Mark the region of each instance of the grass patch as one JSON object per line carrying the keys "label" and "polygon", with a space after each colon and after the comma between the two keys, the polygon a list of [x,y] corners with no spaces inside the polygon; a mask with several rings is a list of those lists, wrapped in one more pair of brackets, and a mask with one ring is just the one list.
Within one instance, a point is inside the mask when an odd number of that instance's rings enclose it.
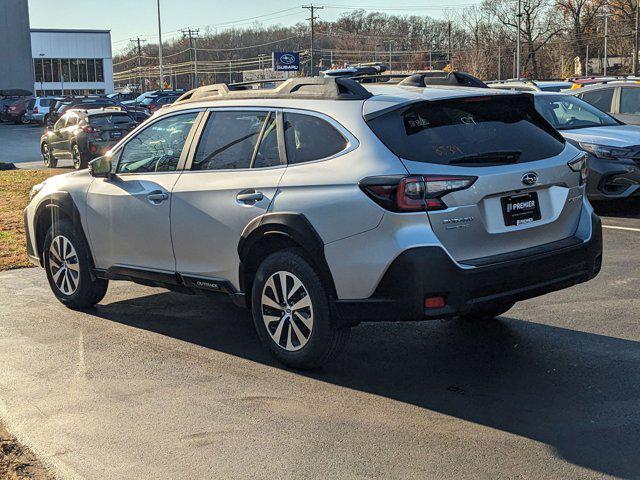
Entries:
{"label": "grass patch", "polygon": [[23,219],[23,211],[29,201],[29,193],[32,186],[51,176],[65,172],[65,170],[47,169],[49,170],[22,170],[0,171],[0,271],[29,266],[31,265],[26,254],[26,243]]}

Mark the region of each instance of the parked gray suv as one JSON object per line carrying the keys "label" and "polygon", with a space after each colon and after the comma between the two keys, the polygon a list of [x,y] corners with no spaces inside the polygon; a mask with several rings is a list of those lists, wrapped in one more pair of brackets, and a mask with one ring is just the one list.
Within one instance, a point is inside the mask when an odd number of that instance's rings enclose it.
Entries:
{"label": "parked gray suv", "polygon": [[434,319],[448,317],[490,318],[505,312],[516,302],[586,281],[597,275],[601,264],[601,226],[585,196],[586,155],[565,141],[535,110],[531,95],[476,89],[360,84],[350,79],[296,78],[270,90],[214,85],[192,90],[127,135],[105,156],[93,161],[88,170],[54,177],[34,187],[25,215],[29,257],[44,268],[55,296],[71,308],[89,308],[104,298],[109,280],[126,280],[179,291],[224,294],[251,310],[258,335],[279,361],[295,368],[311,368],[322,364],[339,351],[348,338],[349,328],[362,321]]}

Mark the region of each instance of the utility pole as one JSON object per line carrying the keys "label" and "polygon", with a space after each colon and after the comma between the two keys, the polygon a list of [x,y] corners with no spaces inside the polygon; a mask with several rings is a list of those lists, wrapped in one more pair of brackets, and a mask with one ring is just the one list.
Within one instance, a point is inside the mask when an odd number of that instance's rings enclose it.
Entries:
{"label": "utility pole", "polygon": [[501,48],[499,45],[498,50],[498,69],[497,80],[500,81],[501,79]]}
{"label": "utility pole", "polygon": [[163,91],[164,87],[163,88],[164,83],[163,72],[163,49],[162,40],[161,23],[160,0],[157,0],[158,27],[159,43],[159,64],[160,86],[160,90]]}
{"label": "utility pole", "polygon": [[451,21],[449,21],[448,24],[448,52],[449,66],[452,71],[453,69],[452,48],[451,27]]}
{"label": "utility pole", "polygon": [[639,36],[640,12],[640,0],[637,0],[636,4],[635,21],[635,40],[634,38],[633,72],[634,76],[638,76],[638,66]]}
{"label": "utility pole", "polygon": [[194,69],[193,88],[197,88],[199,85],[198,71],[197,54],[196,40],[198,37],[199,29],[193,29],[190,28],[181,30],[182,35],[183,33],[183,38],[189,38],[190,52],[190,57],[193,50]]}
{"label": "utility pole", "polygon": [[315,21],[317,18],[315,15],[315,10],[320,10],[325,7],[318,7],[311,4],[307,6],[302,6],[303,10],[304,9],[310,10],[310,19],[309,17],[310,23],[311,32],[310,41],[310,57],[311,67],[310,65],[311,75],[309,76],[314,76],[314,47]]}
{"label": "utility pole", "polygon": [[392,50],[393,40],[388,40],[389,54],[389,64],[388,68],[390,74],[392,70]]}
{"label": "utility pole", "polygon": [[516,61],[516,77],[519,81],[521,77],[520,64],[521,66],[521,15],[522,17],[521,10],[521,0],[518,0],[517,28],[516,45],[517,50]]}
{"label": "utility pole", "polygon": [[605,76],[607,75],[608,59],[608,19],[613,15],[609,12],[608,5],[605,5],[606,11],[605,13],[597,16],[604,18],[604,60],[603,75]]}
{"label": "utility pole", "polygon": [[585,76],[588,76],[589,60],[589,46],[590,45],[586,44],[585,63],[584,71]]}
{"label": "utility pole", "polygon": [[141,67],[141,59],[142,55],[141,48],[141,44],[147,40],[143,39],[139,38],[141,37],[137,37],[134,39],[130,39],[130,42],[136,43],[137,47],[138,69],[138,76],[137,74],[138,79],[139,91],[142,92]]}

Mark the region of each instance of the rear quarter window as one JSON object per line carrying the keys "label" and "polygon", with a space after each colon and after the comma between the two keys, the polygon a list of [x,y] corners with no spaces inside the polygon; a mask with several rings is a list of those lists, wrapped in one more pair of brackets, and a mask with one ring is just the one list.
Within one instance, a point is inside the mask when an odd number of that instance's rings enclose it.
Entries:
{"label": "rear quarter window", "polygon": [[447,165],[482,166],[533,161],[558,155],[564,148],[564,140],[536,110],[529,95],[514,95],[474,97],[432,102],[426,101],[386,113],[367,122],[372,130],[393,153],[406,160]]}
{"label": "rear quarter window", "polygon": [[318,117],[304,114],[286,113],[284,119],[284,131],[288,164],[295,164],[328,158],[347,148],[349,142],[339,131],[326,121]]}

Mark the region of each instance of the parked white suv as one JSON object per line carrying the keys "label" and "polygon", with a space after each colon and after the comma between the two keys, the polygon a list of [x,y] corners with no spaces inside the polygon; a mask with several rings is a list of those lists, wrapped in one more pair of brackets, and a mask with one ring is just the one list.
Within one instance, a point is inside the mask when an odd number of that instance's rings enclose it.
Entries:
{"label": "parked white suv", "polygon": [[193,90],[130,133],[105,156],[91,162],[89,170],[54,177],[35,187],[25,214],[29,257],[44,268],[55,296],[71,308],[88,308],[103,299],[109,280],[125,280],[182,291],[223,293],[252,310],[258,336],[282,363],[305,369],[322,364],[343,347],[351,327],[361,321],[430,319],[457,316],[494,317],[509,309],[515,302],[586,281],[598,273],[601,261],[601,226],[585,196],[586,156],[563,139],[536,111],[530,95],[475,89],[362,85],[350,79],[297,78],[271,90],[229,90],[228,85],[213,85]]}

